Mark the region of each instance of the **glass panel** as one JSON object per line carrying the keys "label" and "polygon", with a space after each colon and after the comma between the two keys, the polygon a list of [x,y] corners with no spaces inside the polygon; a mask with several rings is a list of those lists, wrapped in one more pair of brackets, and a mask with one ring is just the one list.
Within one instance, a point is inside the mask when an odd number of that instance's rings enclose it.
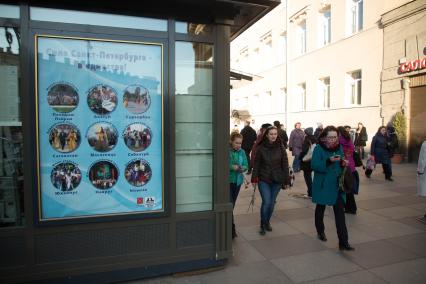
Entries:
{"label": "glass panel", "polygon": [[176,194],[177,198],[176,205],[177,212],[188,212],[212,210],[212,184],[213,176],[212,165],[213,161],[212,146],[213,131],[212,126],[212,94],[213,60],[213,46],[208,44],[184,42],[176,42],[176,92],[175,117],[176,123],[175,127],[176,141]]}
{"label": "glass panel", "polygon": [[23,170],[23,141],[22,124],[20,110],[19,81],[19,50],[20,44],[19,40],[20,36],[18,28],[0,27],[0,102],[0,175],[0,227],[21,226],[24,224],[24,203]]}
{"label": "glass panel", "polygon": [[213,78],[212,74],[213,70],[213,46],[208,44],[184,42],[176,42],[176,95],[187,94],[193,94],[212,95],[212,82]]}
{"label": "glass panel", "polygon": [[205,211],[212,210],[212,186],[213,182],[212,177],[192,177],[188,178],[176,178],[176,188],[181,190],[177,191],[176,210],[178,212],[188,212]]}
{"label": "glass panel", "polygon": [[211,35],[213,30],[213,29],[211,25],[195,23],[180,22],[176,22],[175,27],[176,33],[181,33],[194,35],[198,36],[202,36]]}
{"label": "glass panel", "polygon": [[176,96],[176,118],[175,116],[176,122],[212,122],[212,96],[180,96]]}
{"label": "glass panel", "polygon": [[12,5],[8,5],[0,4],[0,17],[9,18],[19,19],[20,15],[19,6]]}
{"label": "glass panel", "polygon": [[31,20],[46,21],[65,23],[81,24],[116,27],[160,31],[167,31],[167,20],[150,18],[129,16],[98,13],[78,11],[46,8],[31,7],[30,12]]}
{"label": "glass panel", "polygon": [[179,150],[212,150],[212,123],[176,123],[175,129],[176,137],[176,149]]}
{"label": "glass panel", "polygon": [[176,168],[176,176],[179,178],[196,176],[197,177],[204,177],[208,176],[211,177],[212,169],[212,154],[198,154],[190,155],[176,154],[176,163],[180,166]]}

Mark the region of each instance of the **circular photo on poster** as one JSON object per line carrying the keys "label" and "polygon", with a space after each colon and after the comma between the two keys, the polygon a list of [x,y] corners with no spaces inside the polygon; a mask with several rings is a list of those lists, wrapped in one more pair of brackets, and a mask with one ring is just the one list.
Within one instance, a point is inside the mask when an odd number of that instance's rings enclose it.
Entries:
{"label": "circular photo on poster", "polygon": [[150,128],[141,123],[134,123],[127,126],[123,132],[123,136],[125,144],[129,149],[135,152],[140,152],[146,150],[150,146],[152,139],[152,132]]}
{"label": "circular photo on poster", "polygon": [[49,87],[47,97],[47,101],[50,106],[57,112],[62,113],[68,113],[73,111],[77,106],[79,102],[79,96],[77,92],[75,87],[68,83],[55,83]]}
{"label": "circular photo on poster", "polygon": [[55,165],[51,172],[51,181],[53,186],[57,189],[61,191],[72,191],[76,189],[80,183],[81,179],[81,172],[79,168],[75,164],[71,162],[63,162]]}
{"label": "circular photo on poster", "polygon": [[130,162],[126,165],[125,172],[125,177],[128,183],[133,186],[139,187],[143,186],[147,184],[151,178],[152,174],[152,170],[148,162],[142,159],[143,160],[134,160]]}
{"label": "circular photo on poster", "polygon": [[141,85],[129,85],[125,90],[123,96],[123,103],[125,108],[130,112],[136,114],[140,114],[146,112],[149,108],[151,103],[151,99],[147,88],[146,88]]}
{"label": "circular photo on poster", "polygon": [[105,122],[99,122],[90,126],[87,132],[86,136],[89,144],[95,151],[102,152],[107,152],[113,149],[116,145],[118,141],[118,133],[115,127],[111,123]]}
{"label": "circular photo on poster", "polygon": [[68,153],[72,152],[77,149],[81,141],[81,137],[80,132],[76,126],[72,124],[68,123],[60,123],[55,125],[50,129],[49,138],[49,142],[53,149],[59,152],[64,153]]}
{"label": "circular photo on poster", "polygon": [[116,184],[118,177],[118,169],[115,164],[110,161],[105,160],[101,160],[96,162],[92,164],[89,170],[89,178],[93,186],[98,189],[105,190],[112,188]]}
{"label": "circular photo on poster", "polygon": [[91,110],[95,113],[101,115],[105,115],[109,114],[114,111],[117,105],[117,94],[115,90],[111,87],[107,85],[101,84],[93,87],[89,90],[87,100],[88,105]]}

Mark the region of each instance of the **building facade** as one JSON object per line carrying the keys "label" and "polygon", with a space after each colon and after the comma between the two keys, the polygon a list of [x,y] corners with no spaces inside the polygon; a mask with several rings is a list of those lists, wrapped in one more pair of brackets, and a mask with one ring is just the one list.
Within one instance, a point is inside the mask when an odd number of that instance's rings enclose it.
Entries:
{"label": "building facade", "polygon": [[[249,104],[255,117],[260,119],[259,124],[274,121],[273,116],[256,116],[255,109],[260,107],[281,109],[280,114],[286,124],[287,130],[291,130],[296,122],[301,122],[303,127],[316,127],[319,122],[325,125],[348,125],[355,129],[360,121],[367,128],[369,143],[379,127],[388,123],[382,108],[382,73],[384,45],[384,30],[380,23],[382,14],[410,1],[388,1],[344,0],[306,0],[302,1],[286,1],[287,9],[281,4],[283,12],[286,16],[285,32],[286,36],[286,57],[282,72],[272,68],[262,74],[274,73],[269,78],[273,81],[272,85],[261,74],[266,85],[262,85],[264,89],[278,84],[284,92],[278,94],[282,97],[273,101],[269,106],[262,106],[268,103],[268,97],[263,94],[260,100],[261,104]],[[241,102],[240,90],[244,90],[244,95],[249,97],[248,102],[257,100],[249,98],[257,95],[256,83],[262,80],[254,80],[254,82],[245,82],[244,88],[231,90],[232,100]],[[238,49],[231,51],[232,63],[241,60],[241,44]],[[243,43],[251,43],[250,39],[259,38],[258,33],[249,36],[250,29],[239,37],[244,37]],[[269,22],[263,19],[256,24],[268,25]],[[256,28],[263,31],[268,30],[267,26]],[[243,65],[240,70],[248,72]],[[277,26],[272,26],[274,30],[279,30]],[[250,55],[246,61],[251,62]],[[254,71],[255,76],[260,74]]]}
{"label": "building facade", "polygon": [[381,21],[383,27],[384,35],[383,69],[381,79],[382,83],[381,90],[382,112],[384,123],[392,121],[397,112],[402,112],[407,122],[407,129],[406,142],[409,161],[417,161],[422,142],[426,140],[426,44],[426,1],[422,0],[410,1],[383,14]]}
{"label": "building facade", "polygon": [[236,111],[243,112],[244,116],[240,119],[235,116],[231,118],[231,130],[236,124],[240,129],[244,126],[242,120],[251,120],[253,128],[259,128],[262,123],[276,120],[285,121],[286,90],[286,46],[287,36],[285,19],[286,15],[285,3],[283,2],[273,10],[257,22],[246,31],[231,42],[231,69],[240,72],[242,71],[252,78],[252,81],[242,80],[232,81],[231,98],[231,112]]}

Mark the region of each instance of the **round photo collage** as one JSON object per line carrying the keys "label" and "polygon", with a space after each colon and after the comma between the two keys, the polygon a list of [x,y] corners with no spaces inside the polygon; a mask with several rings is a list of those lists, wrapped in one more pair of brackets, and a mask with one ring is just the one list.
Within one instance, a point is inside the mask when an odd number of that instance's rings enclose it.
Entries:
{"label": "round photo collage", "polygon": [[[109,152],[116,146],[120,139],[120,134],[114,125],[108,122],[102,121],[93,123],[87,130],[85,137],[89,146],[96,152]],[[73,124],[68,122],[62,122],[53,125],[49,131],[49,143],[54,150],[60,153],[70,153],[76,150],[82,142],[80,130]],[[63,113],[71,113],[78,105],[80,100],[76,88],[68,83],[58,83],[49,88],[47,96],[48,105],[56,112]],[[117,108],[118,98],[117,93],[111,86],[100,84],[90,88],[87,94],[87,104],[90,110],[98,115],[108,115]],[[72,191],[79,186],[82,176],[81,171],[75,163],[68,161],[54,164],[50,177],[52,185],[59,191]],[[111,189],[117,182],[119,174],[118,166],[113,162],[108,160],[95,161],[89,168],[88,173],[90,182],[96,189],[105,190]],[[145,150],[151,145],[152,137],[152,132],[150,128],[142,123],[136,122],[126,126],[121,134],[121,139],[131,152],[141,152]],[[130,85],[124,91],[122,97],[123,106],[132,114],[141,114],[147,111],[151,104],[151,98],[147,88],[141,85]],[[146,185],[152,177],[151,165],[144,159],[135,159],[125,164],[124,177],[131,186],[140,187]]]}

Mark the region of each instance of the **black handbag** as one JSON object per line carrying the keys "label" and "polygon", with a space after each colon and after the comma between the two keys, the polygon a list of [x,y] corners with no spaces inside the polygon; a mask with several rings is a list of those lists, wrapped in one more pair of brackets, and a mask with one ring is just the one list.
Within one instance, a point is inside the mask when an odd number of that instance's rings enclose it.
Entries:
{"label": "black handbag", "polygon": [[355,167],[359,167],[363,166],[363,164],[360,154],[358,152],[354,151],[353,153],[353,157],[355,165]]}
{"label": "black handbag", "polygon": [[354,178],[352,173],[348,167],[344,167],[343,170],[343,171],[339,178],[339,190],[340,190],[346,193],[352,193],[353,191],[354,182]]}

